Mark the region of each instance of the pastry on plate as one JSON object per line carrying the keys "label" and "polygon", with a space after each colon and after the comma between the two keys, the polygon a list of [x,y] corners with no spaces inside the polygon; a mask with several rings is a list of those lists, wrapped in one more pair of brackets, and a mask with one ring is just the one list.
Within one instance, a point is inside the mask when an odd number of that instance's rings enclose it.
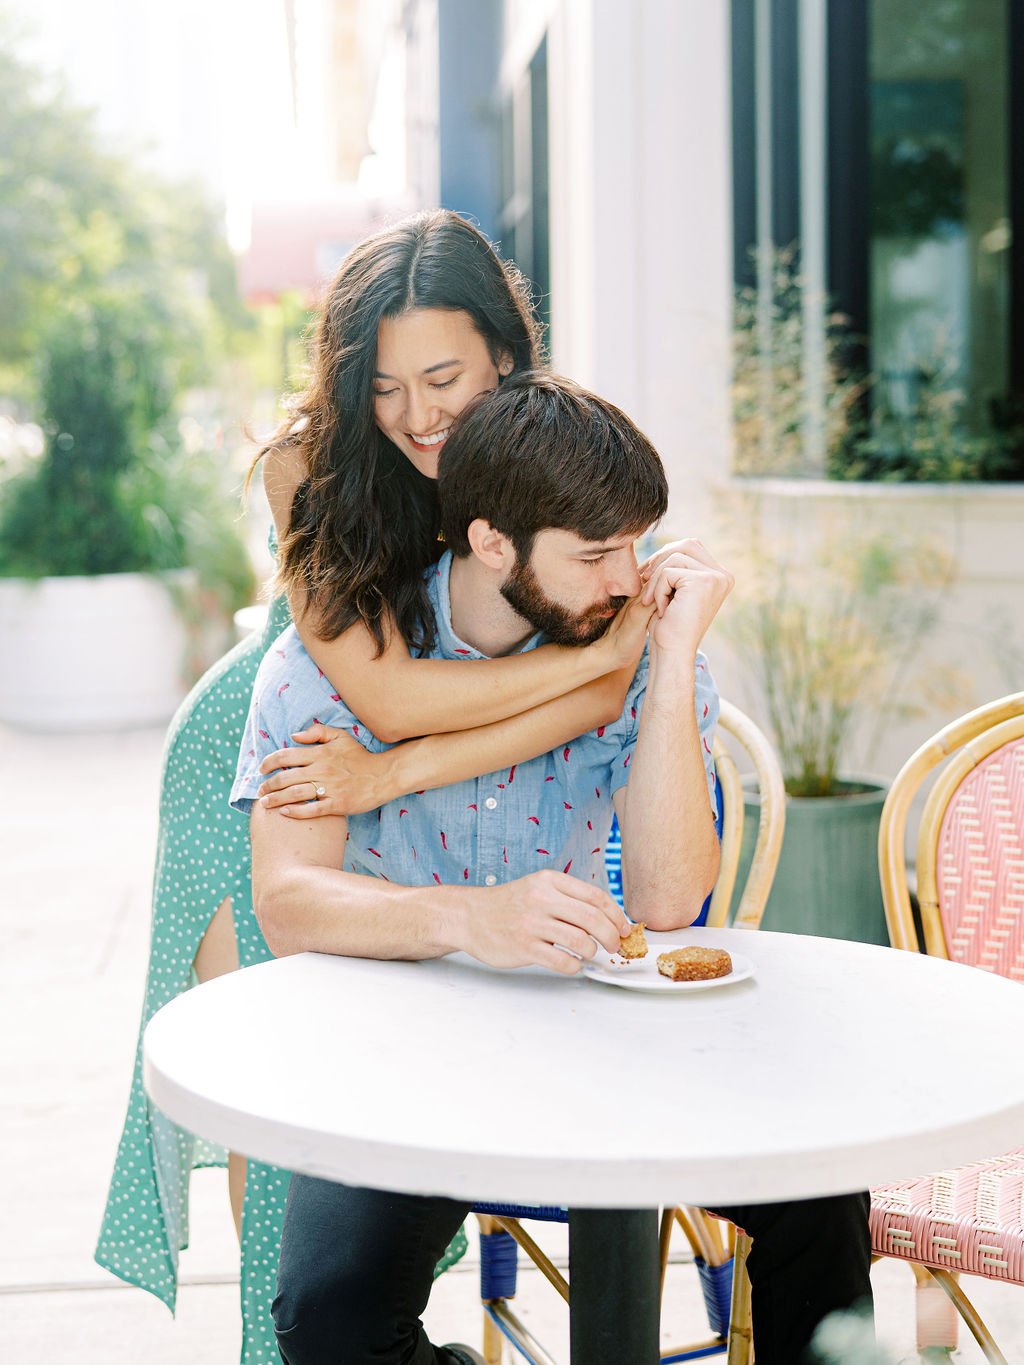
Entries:
{"label": "pastry on plate", "polygon": [[643,921],[634,924],[628,934],[620,938],[619,955],[626,959],[639,959],[645,957],[649,951],[645,936],[645,925]]}
{"label": "pastry on plate", "polygon": [[732,960],[728,952],[722,949],[698,946],[691,946],[676,949],[660,954],[657,959],[657,972],[673,981],[692,981],[713,979],[730,974],[733,969]]}

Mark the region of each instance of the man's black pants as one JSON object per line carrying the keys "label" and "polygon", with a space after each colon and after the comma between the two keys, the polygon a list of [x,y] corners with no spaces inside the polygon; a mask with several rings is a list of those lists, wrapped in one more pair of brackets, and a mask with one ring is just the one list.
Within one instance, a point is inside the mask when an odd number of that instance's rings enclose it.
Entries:
{"label": "man's black pants", "polygon": [[[297,1174],[292,1178],[287,1201],[278,1283],[273,1313],[279,1348],[285,1365],[449,1365],[451,1357],[428,1341],[420,1320],[430,1292],[434,1267],[470,1209],[457,1201],[354,1188]],[[867,1194],[719,1209],[755,1239],[748,1265],[753,1289],[753,1320],[757,1365],[798,1365],[819,1321],[834,1310],[871,1302]]]}

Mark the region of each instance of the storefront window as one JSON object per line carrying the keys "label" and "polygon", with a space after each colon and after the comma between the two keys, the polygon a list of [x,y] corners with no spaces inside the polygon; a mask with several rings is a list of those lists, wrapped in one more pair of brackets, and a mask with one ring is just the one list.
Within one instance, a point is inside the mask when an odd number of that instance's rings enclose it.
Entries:
{"label": "storefront window", "polygon": [[550,319],[548,97],[547,78],[547,43],[545,38],[514,86],[505,95],[502,114],[502,182],[503,202],[499,218],[502,253],[514,260],[531,283],[539,316],[546,325]]}
{"label": "storefront window", "polygon": [[871,0],[869,27],[870,133],[869,302],[871,368],[878,377],[874,405],[897,417],[910,417],[936,388],[964,395],[963,420],[975,433],[985,431],[997,416],[1008,385],[1010,223],[1008,121],[1007,0]]}
{"label": "storefront window", "polygon": [[[1024,7],[1011,0],[732,0],[734,228],[736,284],[757,291],[766,319],[777,305],[764,261],[791,260],[803,301],[802,415],[789,424],[799,432],[799,457],[777,472],[866,479],[939,480],[1024,478],[1024,231],[1014,242],[1013,221],[1024,219]],[[826,420],[833,394],[825,390],[838,356],[840,367],[863,383],[842,439],[831,439]],[[830,349],[817,298],[828,302],[847,329],[837,349]],[[765,390],[777,381],[774,351],[761,345]]]}

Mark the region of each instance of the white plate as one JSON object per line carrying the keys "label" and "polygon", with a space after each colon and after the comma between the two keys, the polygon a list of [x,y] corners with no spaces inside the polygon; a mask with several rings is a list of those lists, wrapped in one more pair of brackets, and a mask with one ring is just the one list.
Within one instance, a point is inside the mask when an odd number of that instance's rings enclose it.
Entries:
{"label": "white plate", "polygon": [[651,948],[646,957],[639,959],[623,959],[600,950],[595,958],[583,966],[581,973],[596,981],[633,990],[656,992],[689,992],[725,986],[751,977],[755,972],[754,964],[744,955],[732,953],[733,971],[726,975],[709,979],[675,982],[659,973],[656,964],[657,955],[679,947],[690,946],[684,943],[658,944],[657,949]]}

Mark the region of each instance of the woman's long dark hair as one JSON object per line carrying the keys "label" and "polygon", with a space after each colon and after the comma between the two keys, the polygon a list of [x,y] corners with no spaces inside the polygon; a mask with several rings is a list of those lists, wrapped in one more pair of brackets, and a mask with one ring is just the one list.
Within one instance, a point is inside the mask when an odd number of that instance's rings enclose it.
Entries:
{"label": "woman's long dark hair", "polygon": [[308,473],[295,494],[289,530],[281,539],[278,584],[304,598],[318,636],[332,640],[357,621],[364,623],[382,652],[393,624],[411,647],[429,645],[434,624],[422,583],[423,570],[437,557],[439,524],[435,482],[420,473],[375,424],[372,389],[379,322],[415,308],[462,310],[470,316],[496,362],[505,351],[512,355],[514,371],[540,364],[540,332],[524,278],[514,266],[501,260],[480,231],[449,210],[420,213],[361,242],[346,256],[326,296],[312,346],[310,383],[286,425],[267,449],[286,440],[299,448]]}

